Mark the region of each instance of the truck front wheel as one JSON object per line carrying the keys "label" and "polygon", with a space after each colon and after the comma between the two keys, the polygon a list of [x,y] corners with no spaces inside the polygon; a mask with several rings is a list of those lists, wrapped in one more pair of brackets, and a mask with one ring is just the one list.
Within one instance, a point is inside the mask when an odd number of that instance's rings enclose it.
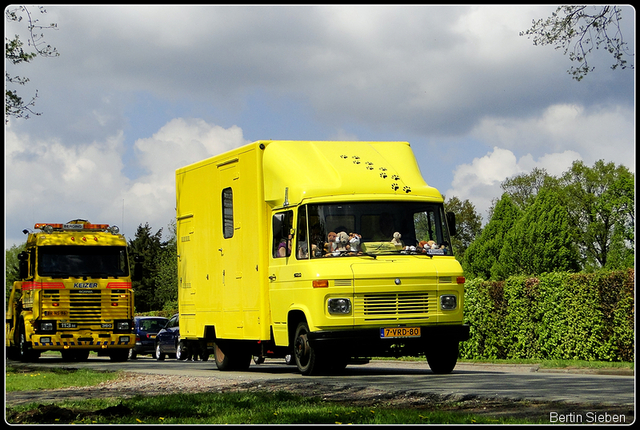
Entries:
{"label": "truck front wheel", "polygon": [[311,347],[308,341],[309,328],[307,322],[300,322],[297,326],[294,338],[294,358],[299,371],[306,376],[319,374],[320,373],[327,368],[326,357],[324,357]]}
{"label": "truck front wheel", "polygon": [[18,338],[18,342],[19,356],[21,361],[26,362],[33,361],[38,359],[41,353],[33,351],[30,344],[26,339],[26,331],[24,327],[24,323],[21,323],[19,329]]}
{"label": "truck front wheel", "polygon": [[427,361],[433,373],[438,374],[447,374],[452,372],[456,365],[459,351],[459,342],[446,342],[433,349],[426,352]]}

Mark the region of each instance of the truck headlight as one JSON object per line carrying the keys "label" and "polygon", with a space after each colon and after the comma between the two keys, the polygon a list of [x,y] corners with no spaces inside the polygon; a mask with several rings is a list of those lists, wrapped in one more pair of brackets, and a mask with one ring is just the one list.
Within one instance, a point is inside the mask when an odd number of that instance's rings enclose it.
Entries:
{"label": "truck headlight", "polygon": [[346,298],[332,298],[328,300],[328,310],[330,314],[349,314],[351,311],[351,304],[350,299]]}
{"label": "truck headlight", "polygon": [[37,326],[37,331],[45,333],[52,333],[56,331],[56,322],[54,321],[40,321],[39,326],[38,328]]}
{"label": "truck headlight", "polygon": [[130,332],[131,330],[131,324],[129,320],[115,320],[114,323],[114,332],[118,332],[121,333],[126,332]]}
{"label": "truck headlight", "polygon": [[454,295],[441,295],[440,298],[441,309],[444,310],[453,310],[457,308],[457,297]]}

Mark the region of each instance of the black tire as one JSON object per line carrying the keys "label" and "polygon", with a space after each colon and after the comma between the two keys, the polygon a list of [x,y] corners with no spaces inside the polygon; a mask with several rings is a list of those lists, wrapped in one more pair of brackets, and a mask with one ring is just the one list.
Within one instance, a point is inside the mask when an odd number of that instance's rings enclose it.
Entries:
{"label": "black tire", "polygon": [[122,362],[127,361],[129,353],[129,350],[125,349],[117,349],[119,350],[114,350],[109,353],[110,361],[117,362]]}
{"label": "black tire", "polygon": [[183,361],[187,359],[189,354],[186,346],[185,342],[181,341],[179,341],[176,347],[176,359],[180,361]]}
{"label": "black tire", "polygon": [[239,370],[246,370],[249,368],[252,358],[252,354],[234,353],[229,354],[230,351],[223,351],[216,342],[214,348],[214,359],[217,367],[220,371]]}
{"label": "black tire", "polygon": [[309,376],[321,374],[326,371],[329,367],[325,356],[318,351],[311,347],[308,341],[309,328],[307,322],[300,322],[297,327],[294,338],[294,355],[296,364],[302,375]]}
{"label": "black tire", "polygon": [[163,361],[165,358],[165,354],[162,353],[160,347],[159,343],[156,343],[155,353],[157,361]]}
{"label": "black tire", "polygon": [[427,351],[426,354],[427,361],[433,373],[438,374],[448,374],[452,372],[456,365],[459,351],[459,342],[450,342],[441,344],[433,350]]}
{"label": "black tire", "polygon": [[24,322],[21,322],[18,333],[18,343],[19,357],[21,361],[25,362],[29,362],[37,360],[40,356],[40,352],[36,352],[31,348],[31,344],[26,339],[26,331],[24,327]]}

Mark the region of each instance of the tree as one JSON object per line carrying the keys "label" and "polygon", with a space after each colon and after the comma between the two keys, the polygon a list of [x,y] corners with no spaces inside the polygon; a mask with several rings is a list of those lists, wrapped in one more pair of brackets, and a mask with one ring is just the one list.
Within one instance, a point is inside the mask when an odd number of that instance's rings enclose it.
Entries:
{"label": "tree", "polygon": [[170,236],[168,240],[163,245],[158,258],[157,271],[155,275],[156,293],[157,310],[177,309],[178,305],[178,286],[177,263],[176,223],[174,219],[169,226]]}
{"label": "tree", "polygon": [[563,49],[565,55],[569,54],[569,59],[578,63],[578,67],[572,67],[567,71],[575,79],[579,81],[596,68],[589,66],[588,57],[592,51],[601,47],[613,55],[615,61],[611,68],[615,70],[616,68],[624,69],[628,67],[633,69],[633,65],[628,63],[625,57],[634,54],[629,53],[620,28],[620,22],[622,18],[621,8],[614,6],[589,6],[566,5],[558,7],[547,20],[540,19],[532,21],[532,28],[520,33],[521,37],[527,35],[529,39],[533,38],[533,45],[554,45],[556,49]]}
{"label": "tree", "polygon": [[26,243],[19,245],[14,245],[5,251],[5,257],[6,261],[5,270],[6,292],[6,298],[8,302],[9,295],[15,281],[19,281],[19,265],[18,254],[23,251],[24,251],[26,247]]}
{"label": "tree", "polygon": [[570,271],[574,272],[579,270],[578,255],[577,249],[573,243],[566,209],[562,205],[556,190],[543,188],[538,194],[533,202],[506,235],[497,262],[491,269],[492,279],[503,280],[514,275],[538,276],[542,273],[560,271]]}
{"label": "tree", "polygon": [[456,225],[457,235],[451,238],[456,257],[461,262],[463,262],[465,253],[469,246],[480,233],[482,229],[482,220],[480,215],[476,212],[475,207],[468,199],[461,201],[458,197],[454,196],[445,203],[446,210],[454,213],[456,217]]}
{"label": "tree", "polygon": [[157,273],[159,270],[159,264],[158,259],[162,251],[162,244],[161,239],[162,233],[162,229],[158,230],[155,234],[151,234],[151,228],[148,223],[138,226],[134,239],[129,241],[130,267],[134,267],[133,257],[138,256],[145,258],[142,264],[142,280],[133,282],[133,288],[135,292],[135,306],[137,312],[147,312],[153,309],[158,309],[159,304],[156,296],[157,284]]}
{"label": "tree", "polygon": [[[27,45],[36,52],[25,52],[23,43],[18,35],[11,39],[5,37],[5,58],[13,65],[31,62],[35,57],[55,57],[60,55],[56,49],[44,42],[44,33],[38,32],[48,29],[57,29],[57,24],[53,23],[46,26],[39,25],[39,20],[33,19],[29,8],[25,6],[18,6],[5,8],[6,21],[20,23],[26,16],[28,35]],[[7,123],[10,117],[21,118],[29,118],[29,114],[40,115],[32,110],[35,104],[37,93],[28,102],[18,95],[17,89],[9,89],[9,87],[17,85],[22,86],[29,82],[28,78],[10,74],[5,65],[6,86],[5,91],[5,123]],[[39,6],[38,10],[42,14],[46,13],[46,9]]]}
{"label": "tree", "polygon": [[546,187],[550,187],[556,185],[557,179],[547,173],[545,169],[535,167],[530,174],[521,174],[507,179],[500,184],[503,191],[510,195],[513,203],[524,211],[535,199],[540,190]]}
{"label": "tree", "polygon": [[581,161],[574,162],[570,170],[564,173],[560,180],[563,191],[563,204],[567,210],[575,242],[581,251],[586,271],[601,268],[614,268],[633,267],[635,216],[634,218],[635,203],[634,175],[625,167],[599,160],[590,168]]}
{"label": "tree", "polygon": [[463,263],[463,268],[466,276],[473,277],[479,277],[487,280],[492,278],[492,268],[496,264],[501,251],[504,245],[505,238],[510,229],[512,228],[520,217],[522,212],[513,202],[510,196],[506,193],[504,193],[494,208],[491,218],[480,234],[470,245],[466,251]]}

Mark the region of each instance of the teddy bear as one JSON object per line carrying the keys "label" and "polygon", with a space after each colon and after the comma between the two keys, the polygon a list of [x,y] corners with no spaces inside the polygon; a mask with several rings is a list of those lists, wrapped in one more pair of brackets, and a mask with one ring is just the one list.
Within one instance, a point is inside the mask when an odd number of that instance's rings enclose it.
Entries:
{"label": "teddy bear", "polygon": [[349,236],[349,243],[347,246],[348,251],[353,254],[359,254],[361,253],[360,249],[361,235],[360,235],[356,233],[350,233]]}
{"label": "teddy bear", "polygon": [[423,253],[427,253],[428,246],[427,245],[427,241],[423,241],[425,240],[421,241],[420,241],[417,248],[418,248],[418,252]]}
{"label": "teddy bear", "polygon": [[336,238],[337,234],[333,231],[328,233],[328,240],[324,245],[325,256],[331,255],[335,250],[336,248]]}
{"label": "teddy bear", "polygon": [[397,247],[402,247],[401,234],[398,232],[394,232],[393,234],[393,238],[391,241],[391,243]]}
{"label": "teddy bear", "polygon": [[337,248],[335,249],[334,254],[337,252],[337,256],[348,251],[347,246],[349,242],[349,237],[347,233],[343,231],[342,231],[337,234],[336,241]]}

